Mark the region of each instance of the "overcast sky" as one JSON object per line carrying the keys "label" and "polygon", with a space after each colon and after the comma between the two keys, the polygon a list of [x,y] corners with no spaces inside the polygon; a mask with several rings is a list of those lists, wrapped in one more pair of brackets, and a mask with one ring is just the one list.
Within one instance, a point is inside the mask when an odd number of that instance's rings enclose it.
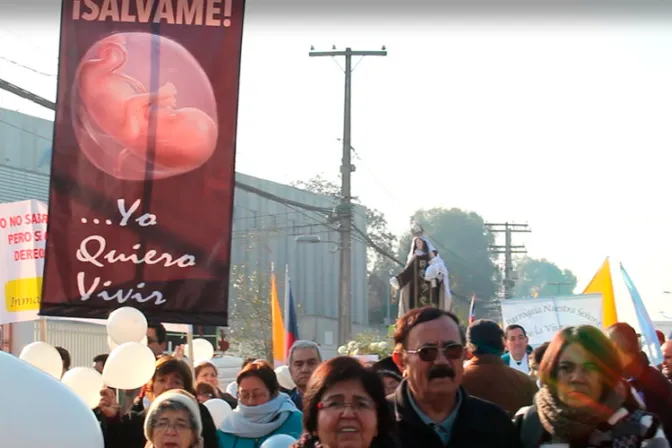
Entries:
{"label": "overcast sky", "polygon": [[[430,4],[410,12],[403,5],[380,2],[327,9],[324,3],[290,3],[286,10],[249,0],[246,17],[241,82],[237,171],[286,183],[320,174],[336,182],[341,153],[343,86],[342,60],[308,57],[309,46],[375,50],[386,44],[389,55],[358,60],[353,80],[354,193],[367,205],[384,211],[394,232],[406,231],[409,217],[416,208],[458,207],[477,212],[489,221],[529,222],[533,232],[514,240],[527,246],[531,256],[547,258],[577,273],[580,292],[608,254],[623,262],[656,320],[664,308],[672,318],[671,296],[661,293],[672,288],[672,259],[670,181],[672,133],[672,15],[657,11],[643,17],[634,10],[618,15],[568,13],[525,14],[525,5],[503,17],[489,10],[433,10]],[[0,77],[54,100],[58,52],[59,2],[46,2],[32,15],[17,10],[13,16],[0,14]],[[0,106],[51,119],[50,112],[0,90]]]}

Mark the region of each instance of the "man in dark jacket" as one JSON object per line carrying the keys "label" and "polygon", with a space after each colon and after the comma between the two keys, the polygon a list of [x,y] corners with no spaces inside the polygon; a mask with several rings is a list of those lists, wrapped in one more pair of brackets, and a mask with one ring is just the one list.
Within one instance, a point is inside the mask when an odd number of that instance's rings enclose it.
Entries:
{"label": "man in dark jacket", "polygon": [[666,379],[672,383],[672,340],[668,340],[661,346],[661,350],[663,355],[663,361],[660,368],[661,372],[666,378]]}
{"label": "man in dark jacket", "polygon": [[606,333],[618,351],[622,362],[626,379],[639,395],[648,411],[656,415],[661,421],[667,440],[672,440],[672,387],[660,371],[649,365],[647,356],[641,351],[641,344],[636,332],[628,323],[615,323],[607,329]]}
{"label": "man in dark jacket", "polygon": [[319,345],[312,341],[302,340],[297,340],[291,345],[288,355],[288,361],[289,371],[292,379],[297,387],[289,392],[289,396],[299,410],[303,411],[303,397],[309,380],[312,374],[323,360]]}
{"label": "man in dark jacket", "polygon": [[402,447],[444,448],[483,447],[520,448],[520,439],[507,413],[497,405],[470,396],[461,386],[463,370],[465,337],[458,318],[452,313],[431,307],[424,307],[411,310],[397,321],[394,338],[395,342],[394,360],[406,377],[394,394],[388,397],[397,425],[399,439]]}
{"label": "man in dark jacket", "polygon": [[467,331],[467,347],[474,356],[465,370],[462,381],[462,385],[471,395],[499,405],[513,417],[518,410],[524,407],[532,405],[534,397],[538,389],[533,378],[515,369],[509,368],[501,358],[504,350],[504,332],[496,322],[482,318],[470,325]]}

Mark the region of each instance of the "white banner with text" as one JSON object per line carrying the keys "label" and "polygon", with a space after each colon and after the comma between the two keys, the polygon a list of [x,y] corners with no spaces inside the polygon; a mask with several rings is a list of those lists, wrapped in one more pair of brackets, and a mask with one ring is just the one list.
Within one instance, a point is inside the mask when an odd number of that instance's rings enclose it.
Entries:
{"label": "white banner with text", "polygon": [[554,297],[510,299],[502,301],[501,306],[503,327],[516,324],[524,328],[529,338],[529,345],[536,346],[551,340],[556,333],[563,328],[570,326],[589,325],[602,329],[602,294],[596,294]]}
{"label": "white banner with text", "polygon": [[46,237],[48,216],[46,204],[35,200],[0,204],[0,258],[2,262],[0,270],[0,281],[4,295],[4,300],[0,309],[0,324],[28,321],[36,319],[40,304],[42,288],[42,276],[44,265]]}

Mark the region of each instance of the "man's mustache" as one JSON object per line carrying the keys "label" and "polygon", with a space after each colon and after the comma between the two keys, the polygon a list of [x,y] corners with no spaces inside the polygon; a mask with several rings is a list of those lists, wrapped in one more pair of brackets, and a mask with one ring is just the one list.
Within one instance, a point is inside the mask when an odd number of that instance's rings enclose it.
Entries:
{"label": "man's mustache", "polygon": [[454,370],[449,366],[439,365],[441,366],[433,366],[430,370],[428,375],[429,379],[442,378],[449,378],[454,379],[456,374]]}

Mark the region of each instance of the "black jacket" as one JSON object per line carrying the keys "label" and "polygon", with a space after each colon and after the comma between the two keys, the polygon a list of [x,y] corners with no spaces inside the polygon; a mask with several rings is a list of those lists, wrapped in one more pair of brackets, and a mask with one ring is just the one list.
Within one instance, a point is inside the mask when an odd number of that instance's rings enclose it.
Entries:
{"label": "black jacket", "polygon": [[[462,402],[452,429],[452,435],[447,447],[452,448],[492,447],[511,448],[521,448],[520,437],[507,413],[497,405],[468,395],[466,391],[461,388]],[[397,431],[400,442],[402,448],[444,448],[442,441],[433,429],[424,423],[417,414],[408,400],[408,382],[404,380],[393,395],[388,396],[388,401],[391,407],[397,426]]]}
{"label": "black jacket", "polygon": [[222,389],[218,389],[217,393],[218,391],[219,398],[226,402],[234,410],[237,406],[237,399],[235,398],[230,394],[221,390]]}
{"label": "black jacket", "polygon": [[629,383],[638,392],[642,394],[646,406],[646,410],[657,416],[661,421],[664,432],[668,440],[672,440],[672,384],[655,368],[647,364],[642,366],[641,372],[638,377],[630,380]]}
{"label": "black jacket", "polygon": [[[132,408],[130,413],[122,417],[112,420],[107,419],[103,415],[97,414],[102,426],[105,444],[105,448],[144,448],[147,442],[144,435],[144,423],[146,412],[143,406],[142,400],[138,400]],[[204,448],[218,448],[218,442],[216,430],[213,420],[207,408],[200,403],[199,406],[203,428],[202,435],[204,442]]]}

